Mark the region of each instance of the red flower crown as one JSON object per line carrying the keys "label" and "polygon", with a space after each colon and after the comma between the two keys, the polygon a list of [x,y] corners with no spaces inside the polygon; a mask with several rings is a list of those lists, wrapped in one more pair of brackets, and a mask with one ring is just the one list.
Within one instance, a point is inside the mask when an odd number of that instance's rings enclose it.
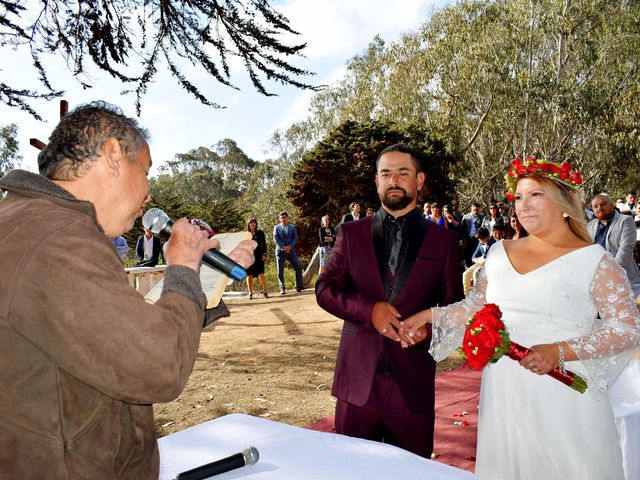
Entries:
{"label": "red flower crown", "polygon": [[541,174],[549,177],[561,183],[574,190],[584,182],[579,171],[566,161],[559,165],[555,163],[541,159],[539,160],[530,156],[524,160],[517,158],[512,162],[508,172],[505,176],[507,188],[506,196],[509,201],[515,201],[515,190],[519,177],[531,174]]}

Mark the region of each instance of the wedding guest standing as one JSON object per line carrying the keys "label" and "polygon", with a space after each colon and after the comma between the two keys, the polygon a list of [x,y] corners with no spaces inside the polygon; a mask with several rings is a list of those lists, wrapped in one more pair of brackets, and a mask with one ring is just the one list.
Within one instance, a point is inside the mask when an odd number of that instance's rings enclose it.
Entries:
{"label": "wedding guest standing", "polygon": [[359,220],[360,218],[361,207],[359,203],[354,201],[350,203],[349,208],[350,211],[344,215],[341,220],[340,225],[348,222],[355,221]]}
{"label": "wedding guest standing", "polygon": [[335,244],[336,234],[334,229],[329,224],[329,216],[326,215],[321,218],[321,225],[319,229],[320,266],[319,269],[319,274],[322,274],[331,256]]}
{"label": "wedding guest standing", "polygon": [[286,294],[284,274],[285,260],[288,260],[294,268],[296,277],[295,286],[296,290],[300,293],[304,289],[302,273],[302,267],[296,253],[295,247],[297,242],[298,236],[295,225],[289,223],[288,212],[282,211],[279,215],[280,223],[274,226],[273,233],[273,238],[276,245],[277,272],[280,291],[280,295]]}
{"label": "wedding guest standing", "polygon": [[136,256],[139,262],[137,266],[154,267],[159,263],[159,260],[162,250],[160,239],[153,234],[150,230],[144,228],[144,234],[138,237],[136,244]]}
{"label": "wedding guest standing", "polygon": [[616,261],[626,272],[636,297],[640,292],[640,271],[634,257],[634,250],[636,243],[636,227],[634,219],[629,215],[622,214],[614,210],[611,198],[606,194],[602,193],[595,196],[592,201],[592,209],[596,217],[588,223],[588,230],[594,242],[599,244],[614,257]]}
{"label": "wedding guest standing", "polygon": [[265,263],[267,256],[267,247],[265,235],[263,231],[257,228],[257,219],[251,218],[248,223],[247,229],[252,236],[252,240],[257,241],[257,246],[254,252],[255,261],[247,270],[247,283],[249,294],[249,298],[253,299],[253,278],[258,277],[264,298],[268,298],[268,294],[264,269],[265,271]]}
{"label": "wedding guest standing", "polygon": [[443,215],[446,221],[446,228],[458,232],[459,230],[461,218],[457,215],[455,215],[453,208],[449,205],[443,205]]}
{"label": "wedding guest standing", "polygon": [[480,212],[480,204],[474,201],[471,205],[470,212],[462,217],[460,231],[463,241],[463,255],[467,268],[473,264],[472,256],[477,248],[478,242],[476,237],[477,231],[483,224],[484,216]]}
{"label": "wedding guest standing", "polygon": [[129,249],[126,239],[122,235],[117,237],[112,237],[111,240],[117,252],[119,257],[123,263],[126,258],[127,253]]}
{"label": "wedding guest standing", "polygon": [[429,202],[425,202],[423,206],[423,215],[425,219],[429,219],[429,218],[431,215],[431,205]]}
{"label": "wedding guest standing", "polygon": [[447,220],[442,215],[441,209],[437,201],[430,204],[431,214],[428,216],[426,218],[440,227],[446,229],[448,228]]}
{"label": "wedding guest standing", "polygon": [[529,234],[519,221],[516,213],[515,208],[512,208],[510,212],[510,220],[509,224],[510,228],[510,238],[514,240],[525,237]]}
{"label": "wedding guest standing", "polygon": [[[476,473],[482,478],[494,480],[574,479],[587,480],[624,480],[624,474],[618,435],[607,391],[625,366],[640,342],[640,319],[625,272],[599,244],[593,244],[588,232],[582,205],[575,192],[581,181],[579,173],[566,163],[562,166],[530,158],[514,161],[507,177],[510,197],[514,197],[518,219],[530,234],[525,238],[497,242],[491,249],[472,292],[462,302],[421,312],[403,322],[403,327],[416,328],[432,322],[434,334],[430,350],[436,360],[444,359],[461,344],[467,319],[489,302],[495,304],[503,311],[502,319],[512,340],[532,350],[519,363],[506,357],[485,367],[482,376],[477,447]],[[571,370],[588,380],[588,390],[583,395],[545,374],[555,368]]]}
{"label": "wedding guest standing", "polygon": [[489,208],[489,214],[483,218],[482,227],[487,228],[491,234],[494,226],[497,220],[501,218],[498,213],[498,208],[497,204],[491,204]]}

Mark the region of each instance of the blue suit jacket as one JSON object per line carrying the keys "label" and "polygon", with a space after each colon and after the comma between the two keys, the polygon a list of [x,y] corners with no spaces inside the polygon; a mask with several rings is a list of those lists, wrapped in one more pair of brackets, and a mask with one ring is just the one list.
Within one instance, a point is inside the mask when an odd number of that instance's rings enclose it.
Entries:
{"label": "blue suit jacket", "polygon": [[285,229],[283,225],[279,224],[275,225],[273,232],[273,238],[276,245],[276,255],[279,255],[285,246],[290,246],[295,253],[295,246],[298,238],[297,231],[295,225],[288,223],[288,232],[285,233]]}
{"label": "blue suit jacket", "polygon": [[482,243],[479,242],[473,255],[472,254],[472,259],[474,259],[480,257],[486,258],[489,248],[496,242],[495,238],[491,237],[489,242],[488,243],[486,251],[483,251],[483,247]]}

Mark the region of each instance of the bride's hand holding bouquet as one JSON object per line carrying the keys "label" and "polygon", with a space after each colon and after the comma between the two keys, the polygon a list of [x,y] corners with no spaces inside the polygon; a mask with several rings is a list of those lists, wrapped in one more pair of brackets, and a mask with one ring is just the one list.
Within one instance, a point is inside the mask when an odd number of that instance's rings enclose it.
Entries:
{"label": "bride's hand holding bouquet", "polygon": [[[489,363],[495,363],[504,355],[519,362],[525,368],[538,375],[548,375],[583,394],[587,387],[586,381],[578,375],[565,369],[564,341],[551,344],[536,345],[530,349],[511,341],[501,318],[502,314],[498,306],[494,304],[487,304],[468,320],[461,349],[467,365],[473,369],[481,370]],[[432,314],[430,309],[413,315],[401,323],[403,329],[409,328],[406,334],[411,342],[417,328],[427,323],[432,323]]]}

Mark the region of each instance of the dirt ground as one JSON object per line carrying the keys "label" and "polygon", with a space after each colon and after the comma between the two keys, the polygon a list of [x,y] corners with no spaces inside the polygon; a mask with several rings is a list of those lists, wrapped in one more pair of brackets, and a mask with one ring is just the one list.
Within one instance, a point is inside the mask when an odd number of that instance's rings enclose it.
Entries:
{"label": "dirt ground", "polygon": [[[225,300],[231,312],[231,317],[221,319],[203,331],[197,360],[192,374],[184,391],[176,401],[155,406],[156,426],[160,437],[229,413],[245,413],[299,426],[306,426],[334,413],[335,400],[330,393],[336,354],[343,321],[330,315],[317,306],[313,288],[299,293],[288,293],[284,296],[275,295],[265,299],[259,294],[250,301],[247,296]],[[448,370],[460,364],[460,357],[455,355],[438,365],[438,371]]]}

